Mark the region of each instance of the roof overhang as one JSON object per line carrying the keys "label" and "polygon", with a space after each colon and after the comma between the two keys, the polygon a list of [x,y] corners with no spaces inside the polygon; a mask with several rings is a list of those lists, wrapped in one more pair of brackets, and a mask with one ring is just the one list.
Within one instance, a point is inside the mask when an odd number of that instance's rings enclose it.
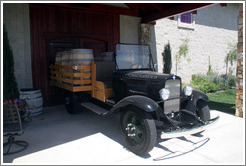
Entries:
{"label": "roof overhang", "polygon": [[127,15],[132,16],[141,17],[141,22],[144,23],[149,23],[154,22],[159,19],[171,17],[180,14],[187,12],[196,10],[209,6],[214,5],[214,3],[54,3],[47,3],[42,5],[50,5],[55,6],[72,8],[86,10],[96,11],[108,13],[112,13],[122,15]]}

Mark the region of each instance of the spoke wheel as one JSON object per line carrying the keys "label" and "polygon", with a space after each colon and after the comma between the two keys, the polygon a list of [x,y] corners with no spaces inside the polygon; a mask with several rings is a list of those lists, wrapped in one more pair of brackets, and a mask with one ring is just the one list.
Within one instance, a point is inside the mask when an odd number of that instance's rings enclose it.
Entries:
{"label": "spoke wheel", "polygon": [[123,138],[126,144],[126,147],[134,153],[139,155],[148,153],[148,152],[152,150],[156,143],[157,139],[157,135],[155,123],[150,113],[145,112],[136,108],[127,108],[127,109],[123,114],[121,117],[121,128],[123,136]]}

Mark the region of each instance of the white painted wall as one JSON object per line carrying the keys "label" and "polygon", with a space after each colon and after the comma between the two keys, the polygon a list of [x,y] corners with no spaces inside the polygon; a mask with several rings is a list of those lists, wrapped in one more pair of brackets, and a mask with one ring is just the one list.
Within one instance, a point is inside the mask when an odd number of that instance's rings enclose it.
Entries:
{"label": "white painted wall", "polygon": [[[191,61],[188,63],[186,59],[181,59],[181,63],[178,64],[178,71],[177,75],[181,76],[183,82],[188,83],[190,82],[192,74],[206,74],[208,70],[209,55],[212,66],[213,71],[219,74],[225,74],[225,66],[224,59],[228,51],[228,42],[237,42],[237,34],[238,4],[228,4],[227,7],[222,8],[220,5],[216,5],[205,8],[198,10],[196,15],[194,29],[188,29],[178,28],[178,23],[176,20],[162,19],[157,21],[155,26],[156,44],[157,50],[158,72],[162,72],[163,68],[163,62],[162,53],[164,49],[164,45],[169,41],[171,46],[172,52],[172,73],[175,73],[175,60],[174,55],[178,52],[178,48],[181,43],[181,39],[187,38],[190,40],[189,45],[190,51],[188,55]],[[233,67],[235,74],[236,70],[236,61]]]}
{"label": "white painted wall", "polygon": [[134,17],[130,16],[120,15],[120,42],[122,43],[126,43],[137,44],[139,41],[138,31],[138,27],[140,22],[140,18],[138,17]]}

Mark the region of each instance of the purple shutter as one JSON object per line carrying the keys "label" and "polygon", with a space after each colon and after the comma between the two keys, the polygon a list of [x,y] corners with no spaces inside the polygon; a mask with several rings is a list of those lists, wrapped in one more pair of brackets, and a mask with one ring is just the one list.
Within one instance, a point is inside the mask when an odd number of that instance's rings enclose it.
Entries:
{"label": "purple shutter", "polygon": [[191,16],[192,13],[190,12],[186,12],[188,13],[181,14],[181,22],[186,23],[192,24],[190,23],[192,23]]}

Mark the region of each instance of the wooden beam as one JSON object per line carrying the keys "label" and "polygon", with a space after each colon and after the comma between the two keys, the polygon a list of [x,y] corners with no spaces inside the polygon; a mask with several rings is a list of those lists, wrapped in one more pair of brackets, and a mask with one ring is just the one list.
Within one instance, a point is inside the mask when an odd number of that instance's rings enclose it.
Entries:
{"label": "wooden beam", "polygon": [[191,13],[196,15],[197,14],[197,10],[192,11]]}
{"label": "wooden beam", "polygon": [[174,17],[169,17],[170,20],[174,20]]}
{"label": "wooden beam", "polygon": [[60,7],[75,9],[80,10],[85,10],[98,12],[111,13],[120,15],[120,14],[124,15],[139,16],[139,14],[137,10],[134,10],[126,8],[119,7],[106,5],[103,4],[89,3],[86,5],[86,3],[84,3],[80,5],[78,3],[78,5],[71,3],[40,3],[39,5],[53,6]]}
{"label": "wooden beam", "polygon": [[163,7],[162,6],[157,4],[152,4],[151,2],[150,6],[152,6],[159,11],[162,11],[163,9]]}
{"label": "wooden beam", "polygon": [[195,10],[193,9],[198,9],[213,5],[215,5],[212,3],[186,3],[182,4],[178,4],[175,6],[171,8],[169,8],[160,12],[157,12],[143,16],[142,21],[142,22],[147,23],[158,20],[158,19],[170,17],[174,16],[178,14],[186,13],[187,12]]}
{"label": "wooden beam", "polygon": [[223,7],[227,7],[227,3],[220,3],[220,6]]}

